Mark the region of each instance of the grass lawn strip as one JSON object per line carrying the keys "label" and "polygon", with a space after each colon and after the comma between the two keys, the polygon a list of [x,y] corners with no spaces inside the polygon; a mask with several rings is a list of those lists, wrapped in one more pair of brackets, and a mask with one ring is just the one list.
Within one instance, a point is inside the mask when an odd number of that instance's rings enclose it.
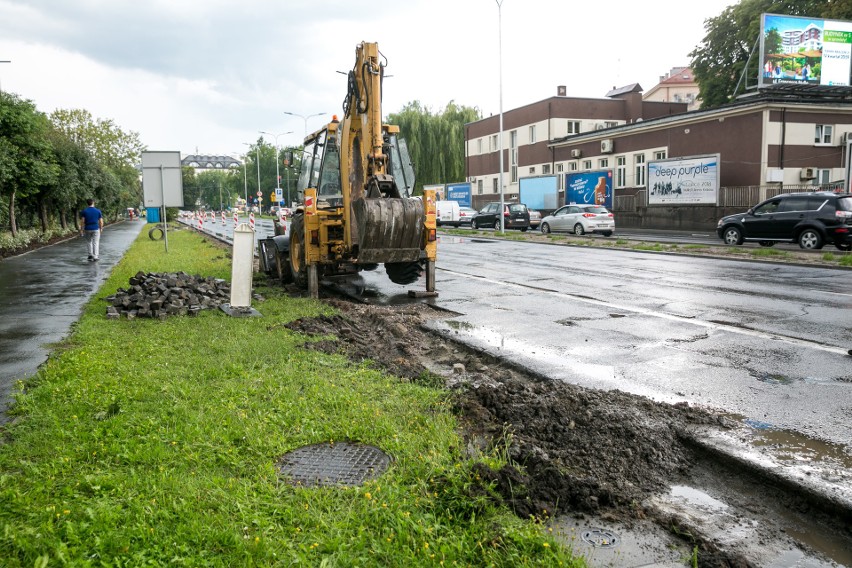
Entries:
{"label": "grass lawn strip", "polygon": [[[5,566],[101,565],[264,566],[316,565],[347,566],[581,566],[533,520],[522,520],[470,488],[477,485],[475,462],[502,465],[501,450],[474,460],[464,457],[446,392],[386,375],[367,362],[354,366],[342,356],[301,348],[307,338],[280,325],[299,318],[331,314],[330,306],[318,301],[289,297],[276,288],[258,290],[267,299],[257,305],[262,318],[231,318],[219,311],[202,311],[196,318],[106,320],[104,298],[126,284],[135,272],[184,272],[230,279],[228,252],[190,231],[171,231],[168,248],[141,235],[88,306],[69,338],[19,391],[0,449],[0,554]],[[378,446],[394,458],[386,474],[359,487],[301,488],[282,482],[274,465],[284,453],[304,445],[348,439]]]}

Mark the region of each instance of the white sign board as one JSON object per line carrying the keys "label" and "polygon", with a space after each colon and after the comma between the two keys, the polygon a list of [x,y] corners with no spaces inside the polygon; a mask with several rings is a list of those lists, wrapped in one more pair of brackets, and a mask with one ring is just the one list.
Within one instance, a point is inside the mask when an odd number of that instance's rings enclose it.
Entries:
{"label": "white sign board", "polygon": [[142,164],[144,203],[144,207],[184,207],[182,181],[182,176],[180,152],[176,151],[172,152],[168,151],[147,151],[142,153]]}
{"label": "white sign board", "polygon": [[648,204],[669,206],[702,204],[717,205],[720,184],[719,153],[714,155],[680,158],[648,162]]}

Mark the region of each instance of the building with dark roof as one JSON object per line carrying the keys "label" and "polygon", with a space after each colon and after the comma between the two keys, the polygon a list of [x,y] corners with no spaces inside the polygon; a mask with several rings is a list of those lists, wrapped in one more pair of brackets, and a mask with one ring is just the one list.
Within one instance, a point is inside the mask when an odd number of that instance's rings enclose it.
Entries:
{"label": "building with dark roof", "polygon": [[181,161],[182,166],[186,166],[194,168],[197,173],[201,171],[224,170],[241,167],[242,162],[230,156],[214,155],[194,155],[186,155]]}

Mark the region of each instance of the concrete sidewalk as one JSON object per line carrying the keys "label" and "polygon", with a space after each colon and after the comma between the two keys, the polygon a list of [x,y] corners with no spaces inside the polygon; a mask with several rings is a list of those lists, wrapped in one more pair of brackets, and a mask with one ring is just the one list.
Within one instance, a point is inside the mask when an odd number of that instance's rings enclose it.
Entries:
{"label": "concrete sidewalk", "polygon": [[100,261],[88,262],[85,240],[78,237],[0,261],[0,423],[4,423],[16,381],[31,377],[46,360],[54,344],[66,337],[71,327],[79,318],[83,307],[108,277],[113,267],[121,258],[146,224],[139,220],[118,222],[105,227],[100,242]]}

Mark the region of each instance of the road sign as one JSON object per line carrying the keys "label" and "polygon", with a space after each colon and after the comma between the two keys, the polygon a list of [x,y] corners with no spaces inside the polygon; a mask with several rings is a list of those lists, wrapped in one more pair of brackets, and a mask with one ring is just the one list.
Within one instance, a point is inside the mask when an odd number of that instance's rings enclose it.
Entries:
{"label": "road sign", "polygon": [[263,194],[262,191],[258,191],[257,194],[258,197],[262,197]]}
{"label": "road sign", "polygon": [[283,200],[283,189],[279,187],[275,189],[275,201],[279,201]]}

